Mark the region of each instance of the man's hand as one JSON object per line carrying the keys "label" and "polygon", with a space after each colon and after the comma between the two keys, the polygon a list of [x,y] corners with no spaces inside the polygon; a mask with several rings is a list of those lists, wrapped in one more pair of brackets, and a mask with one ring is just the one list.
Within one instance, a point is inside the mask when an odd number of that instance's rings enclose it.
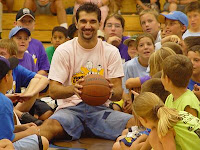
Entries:
{"label": "man's hand", "polygon": [[83,86],[79,84],[85,80],[83,79],[79,79],[74,86],[74,92],[81,100],[80,95],[82,92],[79,90],[83,88]]}

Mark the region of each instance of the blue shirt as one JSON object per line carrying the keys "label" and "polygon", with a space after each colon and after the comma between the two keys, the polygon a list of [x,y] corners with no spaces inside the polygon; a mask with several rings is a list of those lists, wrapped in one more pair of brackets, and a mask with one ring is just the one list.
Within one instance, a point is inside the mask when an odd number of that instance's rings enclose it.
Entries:
{"label": "blue shirt", "polygon": [[35,72],[30,71],[22,66],[20,65],[19,65],[14,69],[13,70],[13,83],[14,81],[13,86],[13,92],[20,93],[21,91],[21,87],[27,87],[31,80],[36,74]]}
{"label": "blue shirt", "polygon": [[0,140],[3,139],[8,139],[12,141],[13,141],[14,137],[15,139],[14,129],[13,112],[13,104],[11,100],[4,95],[5,94],[0,93]]}
{"label": "blue shirt", "polygon": [[200,83],[198,83],[194,81],[193,81],[191,78],[187,87],[189,89],[192,91],[194,89],[194,85],[197,84],[199,87],[200,85]]}

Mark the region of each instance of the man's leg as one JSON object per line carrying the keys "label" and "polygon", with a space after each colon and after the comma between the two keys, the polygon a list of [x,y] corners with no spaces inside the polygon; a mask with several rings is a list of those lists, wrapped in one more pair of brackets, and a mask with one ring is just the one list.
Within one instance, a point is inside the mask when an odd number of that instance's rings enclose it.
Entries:
{"label": "man's leg", "polygon": [[34,12],[35,12],[37,8],[36,7],[35,0],[25,0],[24,4],[24,8],[28,8]]}
{"label": "man's leg", "polygon": [[51,3],[50,10],[53,14],[57,14],[57,19],[59,24],[64,27],[66,28],[68,27],[67,24],[66,18],[66,14],[65,10],[63,6],[62,0],[55,0]]}
{"label": "man's leg", "polygon": [[43,124],[40,126],[39,127],[40,131],[40,135],[46,137],[49,141],[53,139],[53,138],[57,138],[56,139],[69,137],[69,136],[64,130],[60,123],[56,120],[52,119],[48,119],[46,120],[45,120]]}
{"label": "man's leg", "polygon": [[14,0],[6,0],[6,5],[9,13],[11,13],[13,10]]}

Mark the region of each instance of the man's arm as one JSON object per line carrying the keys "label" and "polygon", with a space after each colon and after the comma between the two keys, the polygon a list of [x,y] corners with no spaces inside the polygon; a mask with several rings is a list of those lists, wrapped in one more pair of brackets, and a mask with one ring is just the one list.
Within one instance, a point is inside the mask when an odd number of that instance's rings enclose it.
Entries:
{"label": "man's arm", "polygon": [[74,91],[74,86],[72,85],[67,86],[63,86],[62,83],[52,80],[51,79],[49,88],[50,94],[50,95],[53,99],[57,99],[66,98],[73,96],[75,94]]}
{"label": "man's arm", "polygon": [[122,85],[122,78],[120,77],[118,78],[114,78],[110,79],[110,81],[113,85],[113,94],[110,100],[113,101],[117,101],[121,100],[123,92]]}

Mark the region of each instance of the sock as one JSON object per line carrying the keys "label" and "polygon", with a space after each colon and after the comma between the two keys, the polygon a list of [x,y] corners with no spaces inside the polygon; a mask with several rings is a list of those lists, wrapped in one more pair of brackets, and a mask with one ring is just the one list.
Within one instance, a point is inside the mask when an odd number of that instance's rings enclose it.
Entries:
{"label": "sock", "polygon": [[64,23],[60,24],[60,26],[65,27],[67,29],[68,28],[68,24],[67,23]]}

